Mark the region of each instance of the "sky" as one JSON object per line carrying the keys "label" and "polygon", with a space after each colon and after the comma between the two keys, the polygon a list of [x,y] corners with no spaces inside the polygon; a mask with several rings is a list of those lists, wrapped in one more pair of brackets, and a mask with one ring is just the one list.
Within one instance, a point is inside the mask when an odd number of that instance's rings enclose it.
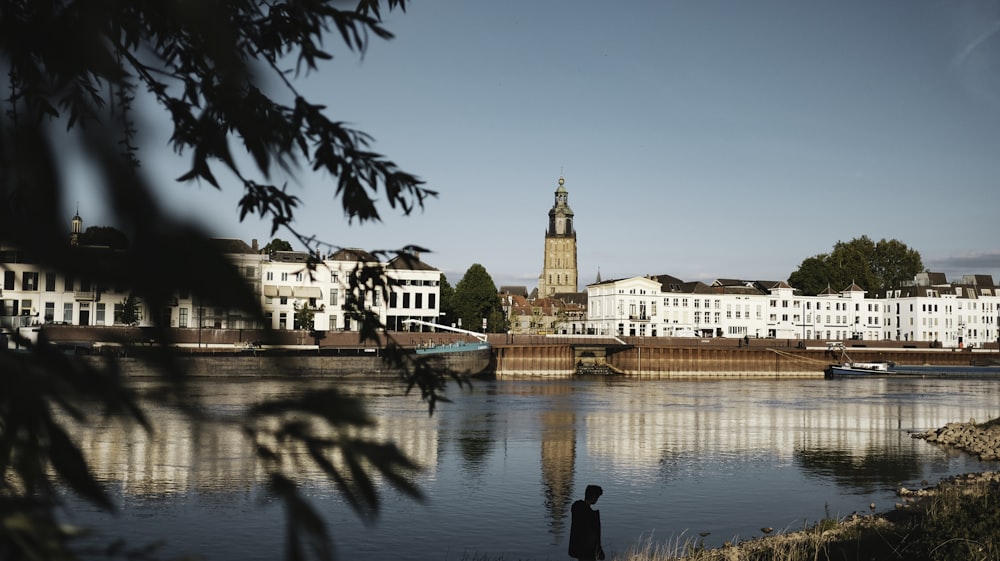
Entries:
{"label": "sky", "polygon": [[[310,100],[327,105],[327,114],[375,137],[372,147],[440,194],[408,217],[384,205],[380,224],[348,224],[335,195],[333,178],[302,170],[288,189],[302,199],[296,228],[337,246],[388,249],[415,244],[432,250],[422,257],[455,285],[473,263],[484,266],[496,284],[535,287],[542,269],[545,228],[561,175],[575,216],[580,289],[595,281],[658,273],[711,283],[714,279],[785,280],[807,258],[831,251],[835,243],[861,237],[898,240],[921,253],[925,267],[957,280],[964,274],[990,274],[1000,283],[1000,4],[997,0],[635,0],[612,2],[569,0],[474,2],[458,0],[414,0],[404,12],[385,13],[385,26],[396,35],[391,41],[375,40],[362,58],[332,35],[325,45],[335,58],[295,84]],[[154,149],[143,165],[162,187],[163,202],[207,225],[216,236],[270,240],[270,222],[237,219],[241,185],[227,177],[220,193],[207,185],[174,183],[189,163],[172,156],[165,128],[152,136]],[[77,201],[86,226],[102,224],[100,202],[87,197]]]}

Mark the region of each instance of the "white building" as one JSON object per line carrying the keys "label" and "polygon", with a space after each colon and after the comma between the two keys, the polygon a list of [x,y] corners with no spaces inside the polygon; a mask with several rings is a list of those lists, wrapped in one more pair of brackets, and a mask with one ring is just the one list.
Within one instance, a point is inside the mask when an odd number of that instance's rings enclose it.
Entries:
{"label": "white building", "polygon": [[[275,330],[310,329],[320,331],[356,331],[360,329],[359,308],[373,312],[381,323],[391,330],[407,331],[412,328],[403,320],[414,319],[435,323],[440,313],[440,271],[422,262],[417,255],[398,256],[384,263],[368,252],[358,249],[342,249],[323,259],[311,272],[306,266],[308,255],[301,252],[276,252],[263,262],[262,303],[266,324]],[[379,290],[369,277],[384,274],[388,285]],[[351,277],[357,278],[356,290],[351,289]],[[296,315],[302,308],[308,309],[310,313]],[[311,314],[311,325],[303,325]]]}
{"label": "white building", "polygon": [[816,340],[883,340],[937,343],[943,347],[977,347],[997,341],[1000,318],[1000,292],[989,275],[970,275],[955,283],[947,283],[940,273],[922,273],[906,286],[872,295],[853,283],[839,292],[829,289],[816,296],[801,296],[785,282],[719,279],[710,286],[699,282],[684,282],[668,275],[626,278],[594,283],[587,286],[588,302],[587,333],[601,335],[668,337],[673,336],[770,338]]}
{"label": "white building", "polygon": [[[422,262],[417,255],[398,256],[383,264],[370,253],[356,249],[344,249],[327,256],[311,271],[307,266],[307,254],[300,252],[275,252],[269,255],[261,254],[254,239],[252,246],[238,239],[212,239],[217,249],[236,266],[261,303],[265,325],[276,330],[307,329],[321,331],[358,331],[360,326],[355,304],[373,312],[382,324],[393,330],[425,330],[403,322],[410,318],[435,324],[440,316],[440,271]],[[56,323],[91,326],[125,325],[122,307],[130,292],[51,270],[29,253],[14,247],[0,246],[0,328],[10,331],[18,328]],[[262,327],[259,321],[244,313],[199,302],[189,291],[178,291],[168,306],[154,311],[140,299],[136,301],[139,326],[150,326],[156,321],[174,328],[254,329]],[[105,261],[108,267],[125,267],[125,253],[105,247],[78,246],[73,250],[87,253],[87,259]],[[380,290],[375,288],[372,276],[385,274],[388,284]],[[83,222],[76,215],[73,220],[73,235],[78,236]],[[359,290],[351,291],[351,276],[359,279]]]}

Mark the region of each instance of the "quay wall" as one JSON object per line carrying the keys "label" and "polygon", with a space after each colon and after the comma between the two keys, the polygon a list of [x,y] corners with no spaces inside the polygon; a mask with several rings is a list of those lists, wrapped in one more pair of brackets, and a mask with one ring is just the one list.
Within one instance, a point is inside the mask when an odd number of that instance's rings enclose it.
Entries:
{"label": "quay wall", "polygon": [[[596,362],[616,374],[646,378],[727,377],[784,378],[820,378],[829,364],[841,361],[840,352],[828,350],[826,341],[711,338],[586,338],[492,334],[493,355],[489,370],[497,376],[569,377],[576,374],[578,364],[582,364],[580,347],[605,349]],[[360,343],[357,333],[257,332],[246,330],[186,329],[170,331],[175,343],[191,352],[192,357],[183,359],[192,373],[207,376],[268,376],[291,372],[304,376],[397,374],[386,369],[378,347],[388,336],[405,347],[470,339],[454,333],[398,332],[382,334],[379,342]],[[858,361],[886,360],[902,364],[967,365],[974,359],[998,359],[998,351],[989,349],[964,350],[935,348],[928,344],[882,341],[842,341],[852,359]],[[46,329],[46,337],[55,342],[115,341],[126,346],[147,346],[151,331],[135,328],[80,328],[73,325]],[[248,342],[260,342],[265,350],[270,345],[299,348],[299,353],[283,356],[274,349],[258,354],[238,351]],[[326,356],[308,356],[302,352],[310,348],[325,352]],[[343,354],[331,361],[329,352]]]}
{"label": "quay wall", "polygon": [[[607,357],[598,361],[616,374],[644,378],[791,378],[823,378],[826,367],[841,360],[840,351],[830,351],[823,347],[803,348],[792,346],[762,346],[737,347],[730,341],[730,345],[607,345]],[[513,344],[495,343],[494,348],[497,376],[573,376],[580,360],[572,344]],[[847,350],[854,361],[890,361],[900,364],[968,365],[974,358],[998,357],[996,353],[975,353],[944,349],[882,348],[852,348]]]}

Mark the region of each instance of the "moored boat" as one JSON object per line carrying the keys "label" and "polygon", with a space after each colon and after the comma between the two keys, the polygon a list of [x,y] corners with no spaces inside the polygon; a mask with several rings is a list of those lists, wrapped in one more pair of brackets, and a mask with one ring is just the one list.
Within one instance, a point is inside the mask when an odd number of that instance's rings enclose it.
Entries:
{"label": "moored boat", "polygon": [[466,330],[444,326],[418,320],[407,320],[403,323],[426,325],[439,329],[461,333],[477,339],[473,341],[461,341],[437,344],[430,344],[417,347],[414,352],[419,356],[424,356],[437,362],[436,366],[465,375],[475,375],[484,373],[488,368],[492,360],[492,346],[488,341],[486,335]]}
{"label": "moored boat", "polygon": [[898,364],[888,361],[856,362],[851,359],[843,346],[833,347],[841,352],[841,360],[839,364],[831,364],[825,371],[826,377],[869,377],[878,376],[913,377],[970,378],[1000,378],[1000,364],[971,361],[966,365],[950,365],[930,364],[910,365]]}
{"label": "moored boat", "polygon": [[826,369],[826,377],[847,377],[864,376],[893,375],[897,373],[893,368],[893,364],[889,362],[844,362],[843,364],[831,365]]}

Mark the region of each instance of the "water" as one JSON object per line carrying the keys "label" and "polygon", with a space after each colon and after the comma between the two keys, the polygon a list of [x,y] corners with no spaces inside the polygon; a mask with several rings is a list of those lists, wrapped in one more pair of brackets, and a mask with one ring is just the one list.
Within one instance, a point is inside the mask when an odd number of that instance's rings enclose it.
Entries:
{"label": "water", "polygon": [[[589,483],[602,485],[603,548],[610,554],[652,541],[671,542],[706,532],[705,545],[759,536],[761,526],[792,530],[825,517],[866,511],[872,501],[882,510],[892,507],[898,486],[916,487],[955,474],[996,467],[911,437],[911,433],[973,418],[983,420],[1000,415],[1000,382],[905,379],[778,381],[641,381],[611,378],[588,380],[509,380],[476,383],[471,391],[448,390],[455,402],[441,405],[432,417],[417,397],[401,397],[402,390],[393,380],[351,381],[346,388],[365,396],[380,425],[370,435],[393,440],[425,469],[415,478],[428,500],[419,503],[382,484],[382,511],[375,524],[365,525],[316,469],[303,472],[304,492],[324,515],[340,559],[458,560],[472,557],[513,560],[566,559],[570,505]],[[236,430],[192,433],[186,420],[156,409],[150,415],[161,430],[151,439],[138,429],[113,424],[78,434],[99,478],[110,486],[121,513],[111,519],[80,503],[71,520],[126,538],[134,545],[165,538],[169,555],[200,554],[208,559],[271,560],[283,556],[285,510],[264,492],[264,471],[248,452],[248,445]],[[257,399],[305,392],[319,383],[264,380],[214,381],[195,384],[194,392],[215,412],[235,412]]]}

